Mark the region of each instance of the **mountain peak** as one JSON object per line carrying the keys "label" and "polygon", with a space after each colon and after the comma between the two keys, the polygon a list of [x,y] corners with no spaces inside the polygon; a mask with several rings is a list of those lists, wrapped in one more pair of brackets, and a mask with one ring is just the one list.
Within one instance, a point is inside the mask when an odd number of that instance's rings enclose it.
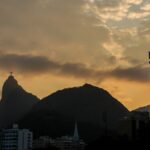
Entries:
{"label": "mountain peak", "polygon": [[13,84],[18,84],[17,80],[16,80],[12,74],[11,74],[5,82],[5,83],[13,85],[11,84],[15,85]]}
{"label": "mountain peak", "polygon": [[39,100],[37,97],[27,92],[20,86],[15,78],[11,73],[8,77],[4,83],[2,90],[2,98],[0,102],[0,128],[4,128],[10,125],[15,123],[31,110],[32,108]]}
{"label": "mountain peak", "polygon": [[82,86],[85,87],[94,87],[94,86],[88,83],[86,83]]}
{"label": "mountain peak", "polygon": [[96,86],[88,83],[86,83],[80,88],[84,88],[82,89],[87,90],[95,92],[97,91],[98,92],[103,92],[104,94],[104,92],[108,94],[109,94],[107,91],[102,88]]}
{"label": "mountain peak", "polygon": [[91,89],[100,89],[98,90],[102,89],[94,85],[87,83],[85,83],[82,87],[82,88]]}
{"label": "mountain peak", "polygon": [[18,89],[21,90],[21,89],[24,90],[22,88],[18,83],[14,76],[12,75],[13,74],[9,75],[7,79],[4,83],[2,90],[2,100],[7,99],[8,96],[14,91]]}

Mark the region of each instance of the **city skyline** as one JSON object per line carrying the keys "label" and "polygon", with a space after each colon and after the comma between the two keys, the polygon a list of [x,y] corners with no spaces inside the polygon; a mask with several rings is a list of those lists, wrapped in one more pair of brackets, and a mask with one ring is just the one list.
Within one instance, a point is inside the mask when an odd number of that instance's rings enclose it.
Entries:
{"label": "city skyline", "polygon": [[89,83],[105,89],[109,92],[130,110],[150,104],[150,94],[149,90],[150,76],[150,69],[148,55],[150,44],[150,30],[149,25],[150,19],[150,0],[65,0],[14,0],[13,2],[9,0],[0,0],[1,5],[0,8],[0,34],[0,90],[11,70],[19,82],[26,90],[42,98],[58,90],[70,87],[80,86],[85,83]]}

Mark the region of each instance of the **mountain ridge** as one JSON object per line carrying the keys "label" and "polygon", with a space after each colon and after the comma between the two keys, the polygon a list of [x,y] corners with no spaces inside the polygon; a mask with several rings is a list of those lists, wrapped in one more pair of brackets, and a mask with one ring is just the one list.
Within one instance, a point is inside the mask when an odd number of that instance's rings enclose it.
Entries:
{"label": "mountain ridge", "polygon": [[87,83],[83,85],[78,87],[66,88],[55,92],[42,99],[41,101],[35,96],[30,93],[26,92],[18,83],[18,82],[13,75],[10,75],[4,83],[2,90],[2,99],[0,103],[0,127],[7,127],[13,123],[17,123],[24,128],[28,128],[34,132],[35,136],[46,135],[56,137],[68,134],[71,135],[75,122],[78,122],[79,130],[80,134],[85,140],[90,141],[97,137],[104,132],[105,123],[107,119],[108,129],[114,129],[120,119],[125,116],[129,113],[128,109],[110,94],[110,93],[103,89]]}
{"label": "mountain ridge", "polygon": [[147,106],[143,106],[138,108],[133,111],[135,111],[148,112],[150,113],[150,105],[145,105]]}

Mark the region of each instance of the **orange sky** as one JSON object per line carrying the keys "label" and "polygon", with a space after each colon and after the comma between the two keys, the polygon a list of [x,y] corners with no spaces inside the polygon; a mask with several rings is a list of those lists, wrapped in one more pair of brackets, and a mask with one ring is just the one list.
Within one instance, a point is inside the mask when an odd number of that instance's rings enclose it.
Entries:
{"label": "orange sky", "polygon": [[41,98],[57,90],[69,87],[79,86],[87,82],[106,89],[115,97],[131,110],[140,106],[149,105],[150,101],[149,82],[150,84],[150,69],[148,63],[148,53],[150,45],[150,29],[149,25],[150,21],[150,0],[76,0],[12,0],[0,0],[0,34],[0,84],[1,86],[9,74],[12,70],[20,84],[27,90],[37,95]]}

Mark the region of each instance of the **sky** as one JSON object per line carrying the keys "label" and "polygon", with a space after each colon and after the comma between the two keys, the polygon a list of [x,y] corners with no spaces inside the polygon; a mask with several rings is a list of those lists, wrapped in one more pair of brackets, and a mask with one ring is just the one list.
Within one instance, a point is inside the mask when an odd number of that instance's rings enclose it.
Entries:
{"label": "sky", "polygon": [[150,80],[150,70],[148,52],[150,49],[150,0],[0,0],[0,85],[1,87],[11,71],[22,86],[28,91],[42,98],[58,90],[69,87],[80,86],[85,83],[89,83],[108,90],[111,94],[126,106],[130,110],[150,104],[150,94],[149,90]]}

